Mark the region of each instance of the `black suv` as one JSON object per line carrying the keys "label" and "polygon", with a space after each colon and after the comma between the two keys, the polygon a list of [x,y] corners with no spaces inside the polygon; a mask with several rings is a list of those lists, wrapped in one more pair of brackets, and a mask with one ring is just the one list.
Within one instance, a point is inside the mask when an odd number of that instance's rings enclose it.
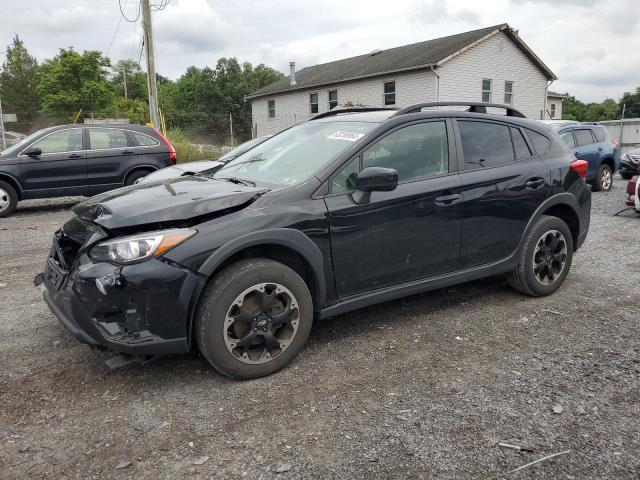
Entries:
{"label": "black suv", "polygon": [[313,319],[322,319],[379,302],[496,274],[507,274],[511,286],[528,295],[539,296],[553,293],[566,279],[574,252],[583,244],[589,227],[591,194],[584,180],[588,163],[574,159],[561,139],[538,122],[526,120],[517,110],[502,105],[508,115],[486,114],[487,104],[466,103],[467,111],[422,109],[452,104],[418,104],[398,111],[336,109],[281,132],[207,176],[191,176],[127,187],[91,198],[73,208],[75,216],[56,233],[44,274],[46,303],[68,329],[82,342],[144,359],[151,355],[186,352],[196,346],[212,365],[226,375],[245,379],[271,374],[289,363],[306,343]]}
{"label": "black suv", "polygon": [[65,196],[90,196],[127,185],[155,170],[176,164],[175,150],[166,138],[153,128],[136,125],[79,125],[75,124],[52,127],[35,132],[18,143],[0,152],[0,218],[12,215],[19,200]]}

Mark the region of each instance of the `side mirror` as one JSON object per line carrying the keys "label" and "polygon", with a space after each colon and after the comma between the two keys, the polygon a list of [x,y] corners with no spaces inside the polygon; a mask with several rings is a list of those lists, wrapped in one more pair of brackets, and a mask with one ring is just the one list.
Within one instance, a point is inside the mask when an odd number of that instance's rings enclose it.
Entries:
{"label": "side mirror", "polygon": [[26,151],[25,150],[25,154],[31,157],[34,157],[42,155],[42,151],[40,148],[34,147],[36,148],[31,148]]}
{"label": "side mirror", "polygon": [[356,190],[352,195],[353,200],[358,204],[369,203],[371,192],[376,191],[392,191],[397,188],[398,180],[398,174],[396,170],[388,168],[378,167],[366,167],[358,175],[356,182]]}

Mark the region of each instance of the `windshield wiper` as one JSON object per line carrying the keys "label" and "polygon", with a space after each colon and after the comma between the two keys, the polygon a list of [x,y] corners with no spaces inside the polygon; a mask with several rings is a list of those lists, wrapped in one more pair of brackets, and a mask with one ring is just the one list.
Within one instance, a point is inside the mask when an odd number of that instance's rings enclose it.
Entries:
{"label": "windshield wiper", "polygon": [[232,183],[250,186],[256,186],[256,183],[250,180],[242,179],[235,177],[213,177],[215,178],[232,182]]}

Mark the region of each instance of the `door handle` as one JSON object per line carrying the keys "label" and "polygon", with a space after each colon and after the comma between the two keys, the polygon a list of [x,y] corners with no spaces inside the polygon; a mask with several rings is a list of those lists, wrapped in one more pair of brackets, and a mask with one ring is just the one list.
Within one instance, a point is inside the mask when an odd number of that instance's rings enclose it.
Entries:
{"label": "door handle", "polygon": [[69,154],[68,158],[73,159],[77,158],[81,158],[82,156],[81,154],[77,153],[72,153],[74,154]]}
{"label": "door handle", "polygon": [[544,185],[545,183],[545,179],[543,178],[534,178],[529,180],[525,183],[525,187],[533,189],[538,188]]}
{"label": "door handle", "polygon": [[135,153],[133,150],[124,150],[121,152],[123,155],[127,155]]}
{"label": "door handle", "polygon": [[443,206],[451,205],[452,204],[461,197],[461,194],[448,194],[435,198],[434,202],[436,205]]}

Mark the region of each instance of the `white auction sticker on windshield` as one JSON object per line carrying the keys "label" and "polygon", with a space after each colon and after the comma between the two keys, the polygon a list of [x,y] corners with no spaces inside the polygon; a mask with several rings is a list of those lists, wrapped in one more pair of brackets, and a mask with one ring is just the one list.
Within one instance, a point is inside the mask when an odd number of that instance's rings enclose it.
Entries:
{"label": "white auction sticker on windshield", "polygon": [[354,142],[362,138],[365,134],[361,133],[344,131],[337,131],[328,137],[329,139],[344,140]]}

